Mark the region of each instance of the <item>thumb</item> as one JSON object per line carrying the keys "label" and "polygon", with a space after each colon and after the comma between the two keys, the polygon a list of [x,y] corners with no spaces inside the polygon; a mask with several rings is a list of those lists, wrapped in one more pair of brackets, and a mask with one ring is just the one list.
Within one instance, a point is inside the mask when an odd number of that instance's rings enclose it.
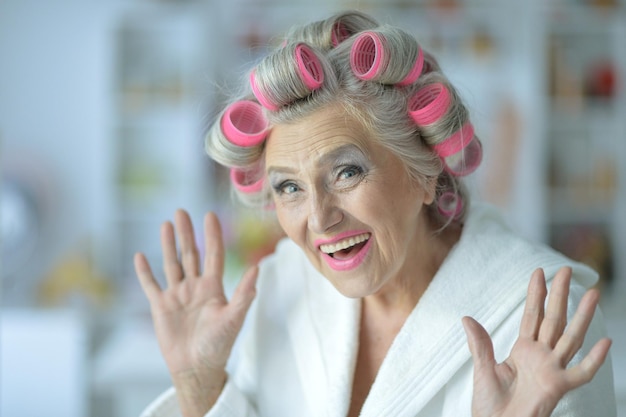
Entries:
{"label": "thumb", "polygon": [[259,270],[257,266],[253,266],[246,271],[236,288],[230,301],[231,313],[242,322],[250,306],[256,295],[256,289],[255,285]]}
{"label": "thumb", "polygon": [[493,367],[495,363],[493,344],[489,335],[482,325],[472,318],[467,316],[462,318],[462,323],[466,334],[470,351],[474,360],[475,369],[486,367]]}

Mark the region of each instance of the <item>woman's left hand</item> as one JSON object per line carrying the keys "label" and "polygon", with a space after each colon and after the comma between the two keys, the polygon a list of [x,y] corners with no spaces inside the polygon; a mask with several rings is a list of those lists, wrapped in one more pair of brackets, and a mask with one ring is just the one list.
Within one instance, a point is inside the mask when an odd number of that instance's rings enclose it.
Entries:
{"label": "woman's left hand", "polygon": [[463,317],[463,323],[468,339],[469,347],[474,360],[474,386],[472,408],[472,417],[536,417],[549,416],[561,398],[568,392],[590,381],[604,362],[611,344],[610,339],[604,338],[597,342],[581,362],[569,368],[567,366],[581,346],[599,300],[599,291],[591,289],[584,295],[571,322],[567,328],[567,306],[571,273],[571,268],[560,268],[553,281],[547,306],[544,313],[544,304],[547,292],[544,274],[540,268],[534,272],[529,285],[527,298],[518,338],[508,358],[499,364],[495,361],[492,341],[485,329],[471,317]]}

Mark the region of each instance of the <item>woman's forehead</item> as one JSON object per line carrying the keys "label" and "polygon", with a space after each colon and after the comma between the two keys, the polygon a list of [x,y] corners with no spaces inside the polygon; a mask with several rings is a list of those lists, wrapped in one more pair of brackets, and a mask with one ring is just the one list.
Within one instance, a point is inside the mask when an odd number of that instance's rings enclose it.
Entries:
{"label": "woman's forehead", "polygon": [[338,149],[349,150],[351,145],[352,149],[359,149],[364,153],[369,153],[369,149],[374,145],[371,135],[360,122],[346,112],[339,110],[335,107],[330,107],[315,112],[306,117],[296,121],[274,125],[271,130],[266,145],[266,163],[276,159],[288,158],[298,153],[312,157],[323,158],[329,153],[336,153]]}

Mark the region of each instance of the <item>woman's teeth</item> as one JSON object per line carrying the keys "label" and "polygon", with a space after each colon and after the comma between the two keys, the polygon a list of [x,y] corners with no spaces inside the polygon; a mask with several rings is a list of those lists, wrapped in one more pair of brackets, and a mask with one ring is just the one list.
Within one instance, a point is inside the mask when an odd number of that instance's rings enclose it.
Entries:
{"label": "woman's teeth", "polygon": [[338,242],[333,244],[328,244],[320,245],[320,250],[327,254],[331,254],[351,247],[368,240],[371,234],[367,233],[363,233]]}

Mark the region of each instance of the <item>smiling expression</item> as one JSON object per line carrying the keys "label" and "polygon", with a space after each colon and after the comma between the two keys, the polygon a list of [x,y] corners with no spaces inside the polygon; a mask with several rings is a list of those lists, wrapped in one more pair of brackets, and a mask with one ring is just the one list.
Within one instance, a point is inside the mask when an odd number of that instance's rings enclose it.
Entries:
{"label": "smiling expression", "polygon": [[319,110],[296,122],[274,126],[267,142],[265,160],[268,181],[271,187],[278,219],[284,231],[306,254],[311,263],[343,294],[349,297],[363,297],[376,293],[389,284],[409,280],[428,264],[432,235],[424,205],[432,203],[434,190],[427,190],[417,181],[409,176],[401,160],[376,140],[359,122],[336,105]]}

